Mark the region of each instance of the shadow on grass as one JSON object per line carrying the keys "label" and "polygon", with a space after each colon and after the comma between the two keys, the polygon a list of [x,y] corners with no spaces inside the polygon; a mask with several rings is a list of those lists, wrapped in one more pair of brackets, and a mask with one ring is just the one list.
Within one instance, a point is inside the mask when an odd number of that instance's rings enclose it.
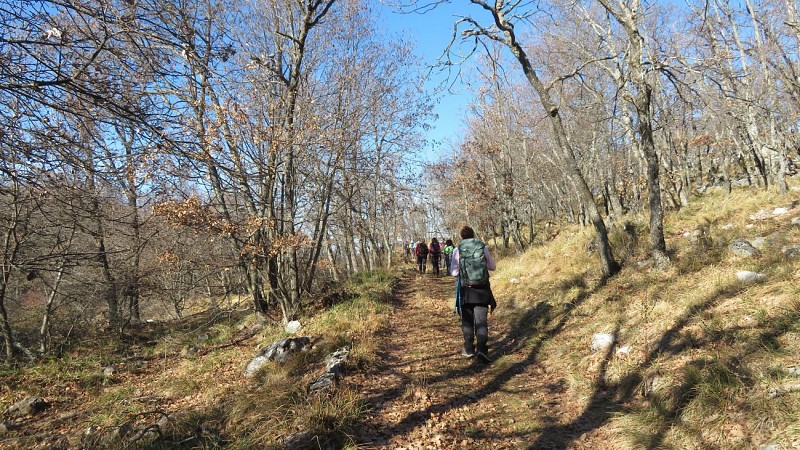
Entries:
{"label": "shadow on grass", "polygon": [[[610,384],[605,383],[607,364],[612,355],[607,354],[596,380],[594,390],[585,409],[581,415],[568,423],[548,426],[540,430],[540,435],[528,448],[532,449],[547,448],[565,448],[584,433],[601,427],[614,415],[625,411],[630,401],[634,399],[642,385],[646,371],[663,355],[675,356],[690,348],[695,348],[699,345],[709,345],[713,342],[696,342],[690,346],[680,334],[691,321],[722,301],[736,296],[742,289],[740,284],[735,283],[721,288],[704,300],[688,308],[652,347],[645,359],[636,369],[616,383]],[[674,425],[681,423],[680,416],[685,407],[708,386],[722,387],[752,378],[747,374],[743,373],[738,359],[730,358],[724,361],[701,359],[690,362],[686,367],[683,376],[684,382],[668,396],[676,400],[666,407],[651,399],[651,406],[656,409],[663,423],[647,437],[647,449],[660,448],[667,431]],[[756,337],[748,344],[749,352],[763,350],[763,342],[775,342],[777,337],[795,328],[800,313],[790,311],[785,320],[781,320],[768,330]],[[732,334],[738,333],[735,327],[725,332]],[[696,438],[701,442],[699,432]],[[708,395],[713,399],[713,392]]]}

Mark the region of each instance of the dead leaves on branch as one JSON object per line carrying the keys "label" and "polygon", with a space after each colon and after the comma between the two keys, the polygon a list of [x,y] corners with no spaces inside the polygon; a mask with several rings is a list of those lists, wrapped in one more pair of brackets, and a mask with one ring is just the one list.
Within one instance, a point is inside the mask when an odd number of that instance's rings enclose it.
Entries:
{"label": "dead leaves on branch", "polygon": [[276,220],[264,217],[246,217],[238,223],[231,223],[213,207],[207,204],[203,204],[197,196],[192,196],[184,201],[170,200],[161,203],[154,206],[154,214],[162,217],[169,223],[176,227],[186,227],[199,232],[210,233],[221,236],[239,235],[241,237],[248,237],[249,241],[244,244],[241,250],[241,257],[271,257],[305,248],[313,247],[313,241],[306,235],[300,232],[285,234],[281,234]]}
{"label": "dead leaves on branch", "polygon": [[223,232],[230,226],[221,215],[211,206],[202,204],[200,200],[197,196],[193,196],[184,201],[174,200],[169,200],[155,205],[153,210],[155,215],[165,218],[169,223],[176,227],[188,227],[198,231],[214,232],[220,234],[231,234]]}

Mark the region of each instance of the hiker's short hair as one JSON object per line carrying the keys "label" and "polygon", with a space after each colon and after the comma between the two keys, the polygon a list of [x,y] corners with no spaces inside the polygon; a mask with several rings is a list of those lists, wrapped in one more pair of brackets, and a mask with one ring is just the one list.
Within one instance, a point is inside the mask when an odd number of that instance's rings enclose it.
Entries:
{"label": "hiker's short hair", "polygon": [[468,226],[464,226],[460,231],[460,235],[462,239],[470,239],[475,237],[475,233],[473,229],[472,228]]}

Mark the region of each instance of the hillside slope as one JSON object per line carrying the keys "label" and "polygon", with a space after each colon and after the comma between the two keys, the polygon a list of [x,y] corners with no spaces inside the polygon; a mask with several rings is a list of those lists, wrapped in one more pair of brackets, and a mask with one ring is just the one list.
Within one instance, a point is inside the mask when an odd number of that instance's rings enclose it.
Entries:
{"label": "hillside slope", "polygon": [[[4,408],[30,395],[41,396],[51,406],[37,415],[17,417],[5,411],[0,436],[1,448],[390,448],[394,449],[505,448],[679,449],[796,448],[800,443],[800,216],[797,190],[783,196],[757,191],[742,191],[729,195],[712,192],[667,219],[668,246],[674,263],[666,270],[654,269],[645,255],[643,219],[613,226],[612,237],[624,270],[606,283],[600,283],[597,256],[590,251],[591,231],[564,227],[554,238],[520,256],[501,257],[492,279],[499,306],[490,323],[490,351],[497,360],[489,366],[460,357],[461,333],[452,308],[453,278],[416,274],[409,265],[393,273],[362,274],[352,279],[344,292],[303,318],[302,334],[311,337],[314,347],[283,364],[270,362],[252,378],[241,374],[257,350],[287,335],[278,325],[262,323],[246,311],[209,311],[177,322],[146,324],[121,341],[102,335],[68,349],[61,358],[2,371],[0,401]],[[308,386],[324,366],[324,355],[345,345],[352,349],[338,387],[326,396],[309,393]],[[760,274],[755,281],[740,281],[742,270]],[[743,241],[761,248],[754,253]],[[150,425],[152,433],[137,433]]]}

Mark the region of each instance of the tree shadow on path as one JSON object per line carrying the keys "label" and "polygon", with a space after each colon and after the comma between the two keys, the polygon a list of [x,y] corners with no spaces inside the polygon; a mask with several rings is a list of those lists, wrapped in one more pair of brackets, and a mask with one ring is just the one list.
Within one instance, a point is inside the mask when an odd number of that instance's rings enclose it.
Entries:
{"label": "tree shadow on path", "polygon": [[[527,353],[523,359],[506,367],[493,375],[478,388],[433,404],[421,410],[412,411],[393,426],[382,431],[391,436],[405,433],[409,429],[422,425],[434,415],[439,415],[483,400],[491,394],[499,391],[513,378],[525,372],[537,362],[537,358],[543,345],[561,333],[571,316],[572,311],[589,297],[600,285],[594,289],[583,291],[572,303],[559,314],[554,314],[551,305],[545,302],[540,302],[525,312],[523,317],[515,322],[515,326],[495,344],[494,354],[508,354],[518,351],[526,340],[536,337],[535,342],[531,344]],[[446,370],[437,376],[426,379],[429,384],[444,382],[457,383],[459,379],[471,377],[490,371],[490,366],[474,361],[467,366]],[[396,398],[400,394],[397,389],[382,394],[385,402],[387,394]],[[449,293],[440,291],[436,295],[443,296]],[[455,325],[453,333],[461,334]]]}

